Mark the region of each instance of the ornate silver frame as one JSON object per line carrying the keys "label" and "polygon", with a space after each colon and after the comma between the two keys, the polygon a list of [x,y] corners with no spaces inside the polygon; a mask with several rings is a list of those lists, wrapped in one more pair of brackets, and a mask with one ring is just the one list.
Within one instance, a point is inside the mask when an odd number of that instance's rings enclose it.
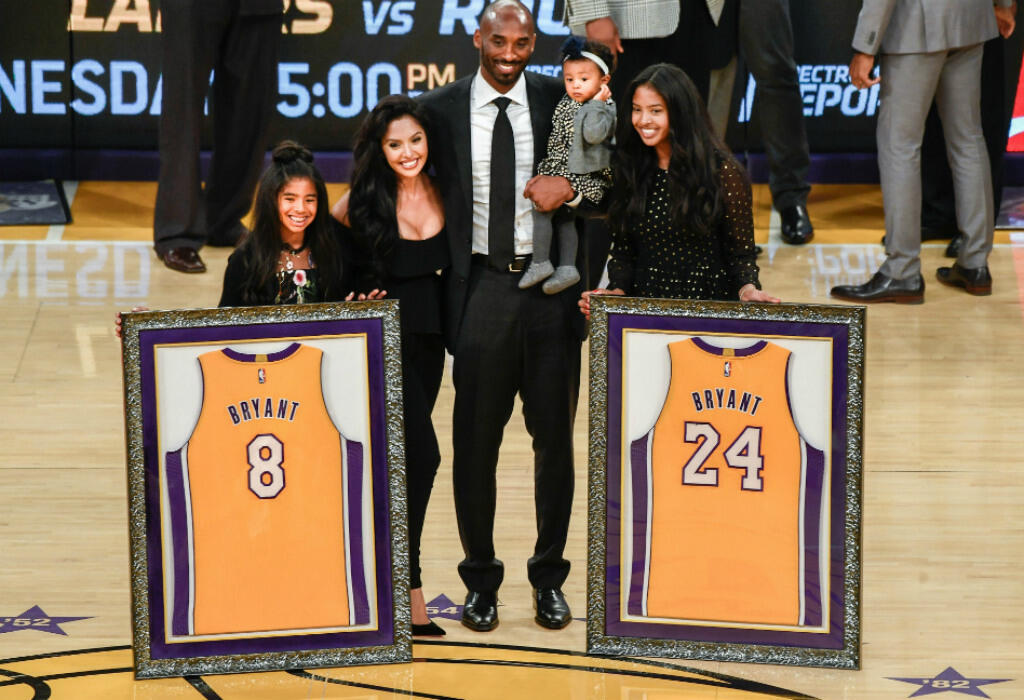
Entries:
{"label": "ornate silver frame", "polygon": [[[411,660],[411,622],[407,592],[409,583],[399,315],[396,300],[332,304],[140,312],[123,315],[123,358],[127,459],[134,665],[136,678],[145,678],[367,664],[407,662]],[[318,635],[299,632],[287,637],[287,645],[270,636],[246,639],[245,652],[234,651],[231,644],[185,644],[186,653],[159,651],[154,627],[164,628],[151,606],[163,584],[152,570],[154,547],[160,547],[159,515],[153,517],[153,478],[159,479],[154,461],[155,421],[145,422],[153,397],[155,343],[221,343],[330,337],[352,333],[357,329],[367,335],[367,374],[371,427],[370,487],[374,496],[373,535],[377,604],[377,630],[359,634]]]}
{"label": "ornate silver frame", "polygon": [[[660,657],[815,666],[846,669],[860,668],[860,641],[863,394],[866,309],[858,306],[778,305],[593,296],[590,332],[590,403],[587,651],[599,655]],[[832,528],[826,545],[834,576],[841,572],[841,586],[831,594],[841,601],[833,606],[829,622],[827,644],[815,643],[813,635],[775,634],[786,641],[774,643],[763,631],[726,630],[711,623],[694,624],[680,631],[680,625],[624,625],[621,603],[615,603],[619,562],[609,560],[609,548],[619,549],[609,536],[609,523],[621,513],[609,478],[609,430],[621,432],[609,400],[610,393],[620,392],[625,371],[621,341],[617,350],[609,350],[617,335],[632,327],[695,335],[709,333],[800,338],[826,335],[840,339],[833,354],[844,366],[833,365],[832,409],[845,418],[845,444],[834,439],[828,468],[837,474],[821,501],[828,504]],[[615,445],[620,445],[626,438],[614,433]],[[835,386],[845,386],[844,395],[836,396]],[[618,371],[618,388],[609,384]]]}

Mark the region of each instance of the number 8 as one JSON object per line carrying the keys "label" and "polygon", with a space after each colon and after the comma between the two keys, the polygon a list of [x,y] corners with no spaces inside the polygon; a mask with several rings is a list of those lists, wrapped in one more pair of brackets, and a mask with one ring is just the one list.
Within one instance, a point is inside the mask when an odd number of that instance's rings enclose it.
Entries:
{"label": "number 8", "polygon": [[[275,498],[285,487],[285,473],[282,466],[284,449],[283,443],[275,436],[271,434],[259,434],[247,446],[248,463],[250,467],[248,474],[249,489],[261,499]],[[270,479],[268,484],[264,480],[264,475],[269,475]]]}

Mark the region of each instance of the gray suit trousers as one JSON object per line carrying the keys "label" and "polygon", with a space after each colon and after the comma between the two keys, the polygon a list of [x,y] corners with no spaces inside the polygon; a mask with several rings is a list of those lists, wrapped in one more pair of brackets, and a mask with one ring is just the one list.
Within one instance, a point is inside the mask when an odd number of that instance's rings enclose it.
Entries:
{"label": "gray suit trousers", "polygon": [[880,271],[891,278],[904,279],[920,274],[920,223],[921,205],[920,152],[925,121],[934,96],[946,138],[946,149],[953,176],[958,227],[966,236],[959,258],[962,267],[975,268],[986,265],[993,239],[994,219],[991,177],[980,117],[980,73],[982,58],[982,44],[932,53],[881,54],[881,103],[877,128],[878,158],[885,212],[887,258]]}

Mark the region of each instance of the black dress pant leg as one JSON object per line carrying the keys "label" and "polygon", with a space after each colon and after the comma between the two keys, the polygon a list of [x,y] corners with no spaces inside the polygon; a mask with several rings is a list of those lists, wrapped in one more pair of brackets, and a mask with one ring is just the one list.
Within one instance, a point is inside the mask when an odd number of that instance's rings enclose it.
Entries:
{"label": "black dress pant leg", "polygon": [[455,389],[453,478],[456,509],[465,556],[458,570],[469,591],[497,591],[503,578],[503,564],[495,558],[493,536],[496,496],[496,469],[503,432],[512,412],[515,395],[519,391],[534,451],[537,540],[527,571],[534,586],[559,587],[569,572],[569,564],[563,556],[572,499],[572,427],[578,393],[580,341],[575,336],[568,316],[574,309],[564,294],[547,295],[535,287],[521,291],[517,286],[520,275],[475,265],[472,270],[467,304],[456,346],[454,372]]}
{"label": "black dress pant leg", "polygon": [[453,378],[455,393],[453,416],[453,490],[458,526],[465,557],[457,568],[468,590],[482,592],[496,592],[503,579],[503,563],[495,557],[493,535],[496,499],[496,472],[499,450],[505,426],[511,416],[519,381],[520,345],[515,341],[518,334],[518,304],[522,291],[508,286],[517,284],[519,276],[495,271],[481,265],[474,265],[470,273],[468,297],[454,353]]}
{"label": "black dress pant leg", "polygon": [[440,460],[440,451],[431,416],[440,386],[444,364],[444,349],[441,334],[411,333],[402,337],[402,361],[408,522],[409,530],[409,554],[410,588],[422,587],[420,560],[420,548],[426,511]]}
{"label": "black dress pant leg", "polygon": [[574,492],[573,427],[578,398],[580,370],[580,343],[565,315],[566,307],[561,298],[532,292],[523,299],[522,345],[524,361],[520,391],[526,428],[532,439],[534,454],[534,489],[537,535],[533,556],[528,561],[528,577],[534,588],[560,588],[568,576],[570,563],[564,556]]}
{"label": "black dress pant leg", "polygon": [[793,34],[788,0],[741,0],[739,12],[739,42],[742,55],[757,82],[756,105],[764,146],[769,162],[769,186],[775,208],[780,211],[791,206],[805,205],[810,188],[807,179],[810,161],[802,101],[794,56]]}
{"label": "black dress pant leg", "polygon": [[216,63],[220,44],[231,20],[231,3],[225,0],[165,0],[162,4],[162,102],[159,123],[160,168],[154,218],[154,246],[158,253],[178,247],[200,248],[206,240],[205,213],[201,188],[200,155],[204,101],[208,92],[210,71]]}
{"label": "black dress pant leg", "polygon": [[281,28],[281,15],[245,15],[236,17],[228,29],[223,50],[215,68],[212,105],[214,146],[206,191],[206,212],[209,242],[223,244],[250,209],[268,145],[266,140],[277,97],[277,79],[278,47]]}

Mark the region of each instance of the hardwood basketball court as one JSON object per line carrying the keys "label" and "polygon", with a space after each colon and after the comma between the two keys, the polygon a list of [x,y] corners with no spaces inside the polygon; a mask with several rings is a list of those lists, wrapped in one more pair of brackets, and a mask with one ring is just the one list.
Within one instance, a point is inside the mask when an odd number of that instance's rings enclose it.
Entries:
{"label": "hardwood basketball court", "polygon": [[[501,452],[496,546],[507,567],[497,631],[474,634],[456,622],[464,590],[454,568],[461,557],[451,493],[451,382],[446,376],[435,417],[444,456],[427,517],[423,549],[424,591],[448,637],[415,644],[413,664],[134,682],[132,675],[124,439],[120,354],[111,329],[115,311],[140,305],[158,308],[215,306],[228,250],[203,249],[209,273],[187,276],[164,269],[150,249],[154,183],[82,182],[71,184],[73,224],[61,227],[0,227],[0,337],[6,350],[0,365],[0,441],[0,700],[38,698],[623,698],[900,698],[927,694],[1024,699],[1024,528],[1021,524],[1024,473],[1024,235],[999,231],[991,261],[994,295],[979,299],[933,282],[945,243],[926,243],[922,254],[927,296],[924,306],[878,305],[868,309],[864,454],[862,669],[846,671],[679,660],[608,659],[585,656],[587,377],[576,423],[577,491],[567,553],[574,567],[564,588],[577,620],[560,632],[535,625],[525,567],[533,540],[532,461],[529,440],[516,412]],[[814,243],[800,249],[781,244],[765,186],[754,187],[763,287],[788,302],[829,303],[831,285],[865,280],[882,260],[881,198],[876,185],[814,187],[809,207],[818,232]],[[343,186],[331,185],[332,201]]]}

